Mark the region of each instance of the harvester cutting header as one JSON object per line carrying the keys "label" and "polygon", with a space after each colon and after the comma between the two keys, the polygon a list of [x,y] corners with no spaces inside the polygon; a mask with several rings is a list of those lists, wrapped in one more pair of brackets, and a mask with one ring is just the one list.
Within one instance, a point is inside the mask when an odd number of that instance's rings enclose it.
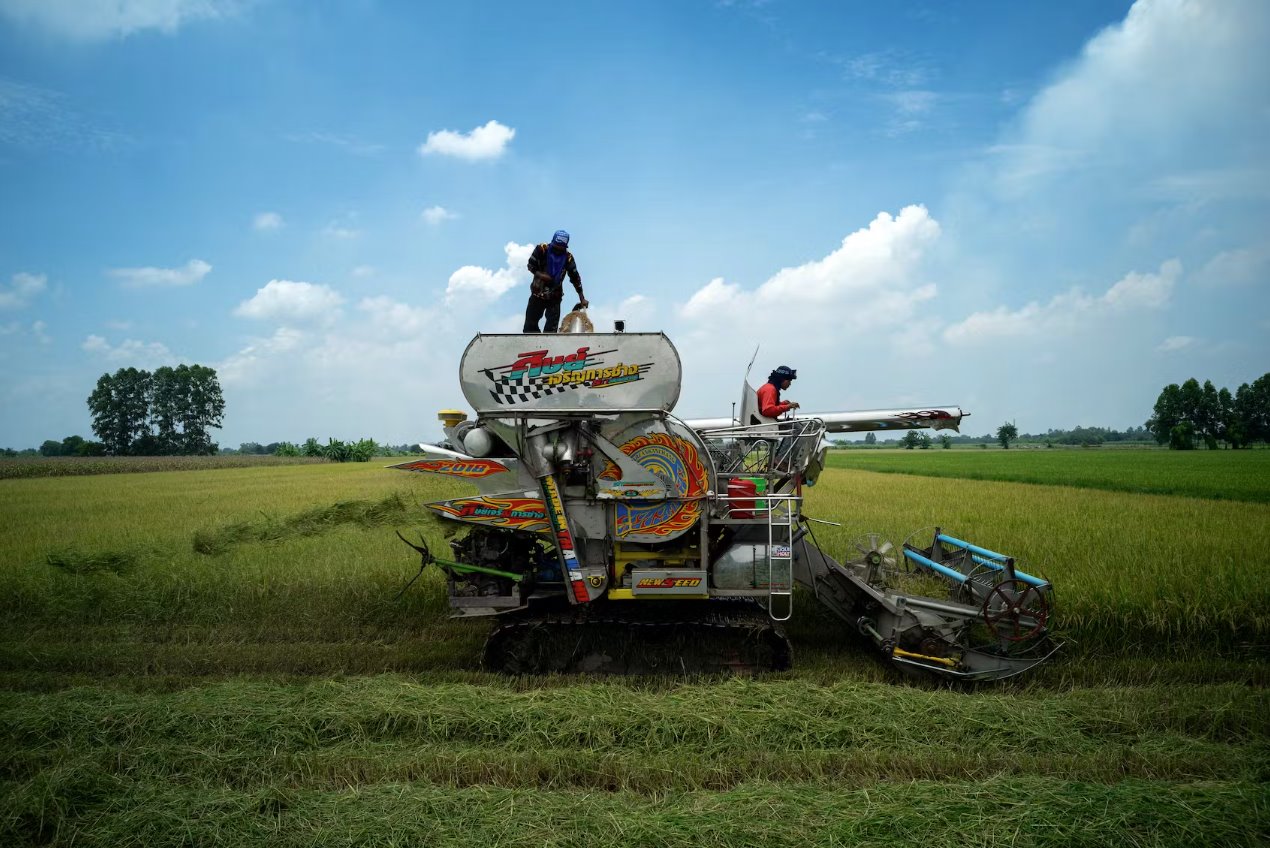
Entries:
{"label": "harvester cutting header", "polygon": [[[445,570],[451,607],[461,616],[493,616],[495,625],[485,649],[486,666],[511,672],[781,669],[791,664],[791,648],[779,624],[793,614],[793,588],[797,582],[905,670],[941,677],[989,681],[1014,675],[1046,659],[1054,650],[1048,631],[1050,583],[1016,569],[1012,558],[937,531],[928,545],[895,548],[873,535],[861,539],[846,562],[837,561],[815,545],[813,520],[803,515],[803,486],[813,485],[824,468],[828,433],[932,427],[956,430],[964,413],[953,406],[765,418],[747,379],[736,418],[683,421],[672,414],[683,384],[679,354],[663,333],[477,335],[460,360],[460,384],[475,419],[456,409],[441,412],[449,448],[424,446],[426,457],[392,467],[469,480],[478,493],[428,504],[433,512],[462,526],[445,560],[416,545],[425,560]],[[935,585],[942,596],[920,595]]]}

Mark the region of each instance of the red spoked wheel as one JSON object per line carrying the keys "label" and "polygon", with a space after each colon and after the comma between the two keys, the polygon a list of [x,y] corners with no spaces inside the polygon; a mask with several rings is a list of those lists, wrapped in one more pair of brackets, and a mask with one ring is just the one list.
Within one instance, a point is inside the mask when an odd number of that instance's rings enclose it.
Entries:
{"label": "red spoked wheel", "polygon": [[1049,600],[1038,588],[1024,581],[1006,579],[995,585],[984,600],[982,611],[984,621],[1000,638],[1013,642],[1020,642],[1041,634],[1045,629],[1050,610]]}

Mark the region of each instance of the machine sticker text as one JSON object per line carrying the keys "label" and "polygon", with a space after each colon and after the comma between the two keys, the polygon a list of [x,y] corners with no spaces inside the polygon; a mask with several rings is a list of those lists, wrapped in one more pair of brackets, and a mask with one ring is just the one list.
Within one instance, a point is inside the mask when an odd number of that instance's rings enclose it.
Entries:
{"label": "machine sticker text", "polygon": [[464,498],[430,504],[429,508],[443,515],[460,521],[506,527],[533,532],[541,532],[550,529],[543,499],[518,497],[507,498],[486,496],[482,497]]}
{"label": "machine sticker text", "polygon": [[643,589],[658,589],[691,588],[700,586],[703,578],[697,577],[643,577],[636,584],[636,588]]}

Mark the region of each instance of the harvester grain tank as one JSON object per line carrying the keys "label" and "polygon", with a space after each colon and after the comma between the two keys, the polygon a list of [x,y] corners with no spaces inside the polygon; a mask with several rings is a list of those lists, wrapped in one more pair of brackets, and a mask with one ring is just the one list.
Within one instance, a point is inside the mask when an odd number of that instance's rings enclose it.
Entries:
{"label": "harvester grain tank", "polygon": [[427,504],[429,509],[461,530],[444,558],[417,544],[425,566],[434,563],[445,572],[450,605],[458,616],[494,618],[485,650],[486,666],[510,672],[777,669],[789,667],[792,651],[780,623],[791,618],[796,583],[868,639],[886,658],[911,672],[945,678],[991,680],[1016,675],[1047,659],[1056,648],[1049,634],[1051,584],[1015,568],[1013,558],[936,530],[927,544],[907,543],[898,549],[870,534],[841,563],[815,545],[815,521],[803,515],[803,492],[824,470],[828,433],[929,427],[956,429],[964,413],[957,407],[879,410],[767,419],[758,414],[754,391],[746,381],[736,418],[684,421],[672,414],[681,390],[681,363],[674,345],[661,333],[588,333],[538,336],[478,334],[469,344],[460,363],[461,390],[476,417],[450,409],[441,414],[449,448],[424,446],[425,456],[392,467],[470,481],[477,493]]}

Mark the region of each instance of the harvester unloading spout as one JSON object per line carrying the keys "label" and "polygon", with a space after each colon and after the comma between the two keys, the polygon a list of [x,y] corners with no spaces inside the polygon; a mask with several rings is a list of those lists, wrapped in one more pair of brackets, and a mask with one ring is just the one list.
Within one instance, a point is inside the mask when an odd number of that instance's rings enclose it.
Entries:
{"label": "harvester unloading spout", "polygon": [[467,347],[460,366],[461,387],[476,418],[448,409],[443,414],[449,449],[432,449],[423,457],[393,467],[471,481],[477,494],[428,504],[435,513],[466,526],[446,560],[424,556],[445,571],[451,607],[460,615],[496,617],[484,658],[488,667],[513,672],[581,670],[636,671],[784,668],[792,654],[780,624],[793,614],[793,586],[800,583],[897,665],[933,676],[985,680],[1015,675],[1050,656],[1050,585],[1015,568],[1011,558],[936,531],[929,546],[905,545],[899,552],[869,536],[840,563],[819,548],[802,510],[802,492],[823,470],[827,432],[956,426],[964,413],[956,407],[838,413],[781,420],[764,419],[744,404],[740,418],[684,422],[672,414],[681,386],[681,363],[673,344],[661,333],[478,335]]}

